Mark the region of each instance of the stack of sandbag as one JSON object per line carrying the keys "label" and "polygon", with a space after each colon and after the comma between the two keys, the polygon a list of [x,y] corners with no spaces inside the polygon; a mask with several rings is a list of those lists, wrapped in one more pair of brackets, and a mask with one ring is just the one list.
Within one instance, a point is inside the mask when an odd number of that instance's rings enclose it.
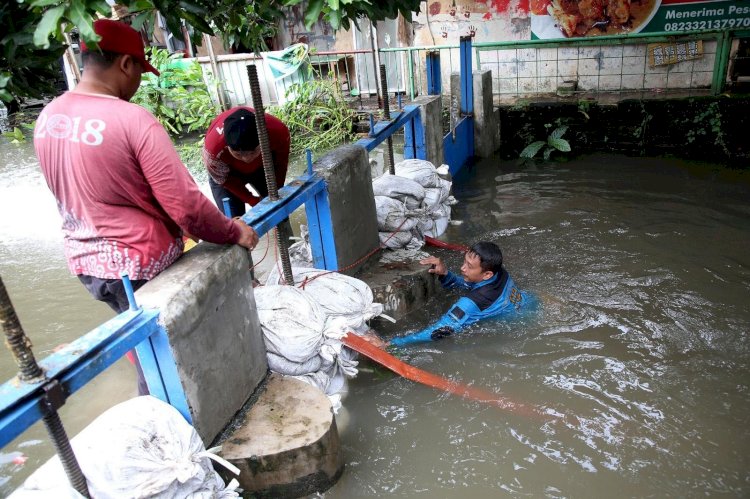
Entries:
{"label": "stack of sandbag", "polygon": [[356,376],[357,370],[353,352],[343,346],[341,339],[347,332],[364,333],[367,329],[366,321],[382,313],[383,306],[373,302],[373,295],[368,285],[357,279],[341,274],[308,268],[292,268],[296,286],[282,286],[280,273],[274,268],[269,275],[266,285],[255,289],[255,300],[266,344],[269,367],[272,371],[296,377],[317,387],[328,395],[336,411],[340,405],[340,398],[346,389],[346,378]]}
{"label": "stack of sandbag", "polygon": [[425,160],[409,159],[395,164],[395,175],[385,174],[375,179],[373,183],[381,243],[392,249],[404,248],[417,249],[422,246],[424,236],[438,237],[445,231],[450,220],[451,212],[450,206],[457,202],[450,194],[452,183],[441,177],[441,173],[447,174],[447,168],[441,167],[444,171],[439,170],[430,162]]}
{"label": "stack of sandbag", "polygon": [[[218,462],[238,475],[239,469],[207,450],[196,431],[174,407],[151,396],[140,396],[116,405],[103,413],[71,440],[71,446],[87,482],[91,498],[137,498],[158,497],[167,499],[190,498],[218,498],[239,497],[234,479],[227,487],[213,468],[210,459]],[[49,497],[77,497],[77,493],[71,488],[58,456],[54,456],[29,477],[10,497],[21,499]]]}

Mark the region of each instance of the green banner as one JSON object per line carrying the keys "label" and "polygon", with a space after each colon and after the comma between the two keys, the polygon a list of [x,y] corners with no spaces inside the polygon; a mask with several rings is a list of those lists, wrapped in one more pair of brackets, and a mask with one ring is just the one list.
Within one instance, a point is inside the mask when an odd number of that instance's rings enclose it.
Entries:
{"label": "green banner", "polygon": [[611,5],[601,2],[590,5],[599,5],[599,9],[588,8],[586,16],[578,9],[577,4],[554,2],[550,0],[531,0],[534,7],[530,16],[531,22],[531,39],[577,38],[610,35],[627,35],[640,33],[669,32],[677,33],[704,30],[727,30],[750,29],[750,0],[641,0],[622,4],[630,7],[621,13],[620,19],[610,14],[601,5]]}
{"label": "green banner", "polygon": [[678,32],[704,30],[750,29],[750,2],[736,0],[731,1],[697,2],[671,4],[663,3],[650,21],[641,32]]}

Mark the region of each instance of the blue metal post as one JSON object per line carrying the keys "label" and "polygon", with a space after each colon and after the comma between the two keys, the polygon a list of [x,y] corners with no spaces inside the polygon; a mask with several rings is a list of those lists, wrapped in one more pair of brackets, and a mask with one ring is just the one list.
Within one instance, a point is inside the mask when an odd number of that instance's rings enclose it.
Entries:
{"label": "blue metal post", "polygon": [[222,198],[224,214],[229,218],[232,218],[230,203],[230,199],[227,197],[223,197],[225,198]]}
{"label": "blue metal post", "polygon": [[414,119],[410,119],[409,122],[404,125],[404,159],[415,159],[415,144]]}
{"label": "blue metal post", "polygon": [[134,296],[134,291],[128,273],[123,271],[121,273],[121,277],[126,294],[128,300],[129,306],[129,310],[135,311],[139,309]]}
{"label": "blue metal post", "polygon": [[428,95],[440,95],[442,91],[441,86],[441,80],[440,57],[439,51],[432,51],[427,53],[426,58],[427,87],[428,91]]}
{"label": "blue metal post", "polygon": [[333,227],[327,189],[326,188],[316,194],[314,198],[305,204],[308,223],[309,235],[315,268],[330,270],[338,270],[338,264],[334,238],[333,235]]}
{"label": "blue metal post", "polygon": [[472,38],[468,36],[463,36],[460,40],[461,93],[461,110],[462,116],[471,118],[469,129],[470,140],[466,142],[467,152],[467,159],[474,157],[474,149],[473,102],[474,98],[473,91],[472,48]]}

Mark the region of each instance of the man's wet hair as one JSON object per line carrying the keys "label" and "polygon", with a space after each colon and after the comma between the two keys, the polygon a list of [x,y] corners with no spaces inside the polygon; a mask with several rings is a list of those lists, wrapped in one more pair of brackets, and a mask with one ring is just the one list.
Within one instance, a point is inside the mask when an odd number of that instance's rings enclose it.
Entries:
{"label": "man's wet hair", "polygon": [[84,68],[96,66],[100,69],[106,69],[110,68],[120,54],[115,52],[94,50],[82,52],[81,56]]}
{"label": "man's wet hair", "polygon": [[481,267],[482,271],[490,271],[497,275],[502,272],[503,256],[500,248],[495,243],[483,241],[474,244],[469,248],[468,253],[473,254],[479,257]]}

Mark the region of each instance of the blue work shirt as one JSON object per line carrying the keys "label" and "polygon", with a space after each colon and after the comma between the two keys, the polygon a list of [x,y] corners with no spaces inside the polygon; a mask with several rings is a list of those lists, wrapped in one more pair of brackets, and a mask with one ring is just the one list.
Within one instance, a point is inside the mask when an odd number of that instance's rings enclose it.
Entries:
{"label": "blue work shirt", "polygon": [[467,296],[460,298],[437,322],[418,332],[402,337],[391,340],[390,344],[399,347],[415,343],[436,340],[452,334],[461,332],[464,328],[481,320],[519,311],[528,302],[528,296],[523,292],[517,289],[514,282],[504,268],[500,273],[496,273],[491,279],[475,283],[468,283],[461,277],[449,271],[445,276],[440,276],[439,280],[443,287],[447,289],[457,288],[469,290]]}

